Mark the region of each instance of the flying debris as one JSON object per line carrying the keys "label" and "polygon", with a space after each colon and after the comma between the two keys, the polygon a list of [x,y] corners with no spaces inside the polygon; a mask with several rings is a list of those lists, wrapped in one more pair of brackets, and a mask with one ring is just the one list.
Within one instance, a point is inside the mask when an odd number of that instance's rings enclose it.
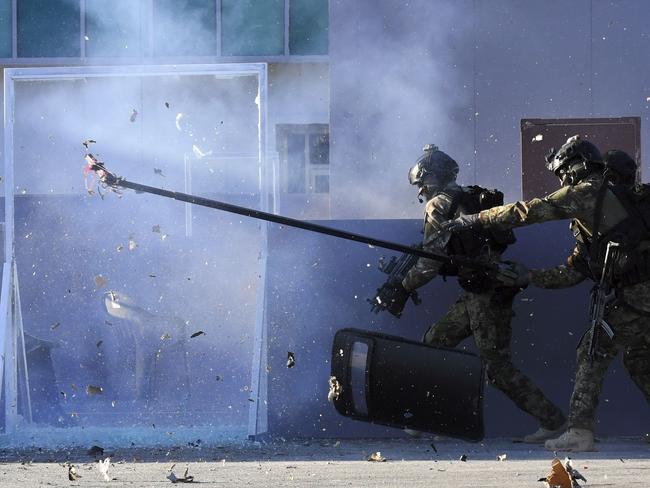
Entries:
{"label": "flying debris", "polygon": [[342,390],[342,387],[335,376],[331,376],[328,382],[329,384],[328,401],[331,402],[338,399],[340,394]]}
{"label": "flying debris", "polygon": [[54,323],[51,327],[51,330],[55,330],[56,329],[60,326],[60,322],[58,322]]}
{"label": "flying debris", "polygon": [[293,368],[295,365],[295,357],[294,353],[289,351],[287,354],[287,368]]}
{"label": "flying debris", "polygon": [[153,226],[152,227],[152,232],[157,233],[161,233],[161,226],[159,225],[155,225]]}
{"label": "flying debris", "polygon": [[91,385],[87,385],[86,389],[86,393],[89,395],[94,395],[103,393],[103,388],[98,386]]}
{"label": "flying debris", "polygon": [[164,103],[165,107],[169,109],[170,107],[170,106],[169,102],[166,102]]}
{"label": "flying debris", "polygon": [[533,136],[532,142],[538,142],[543,140],[543,135],[541,134],[537,134],[534,138]]}
{"label": "flying debris", "polygon": [[165,177],[164,173],[163,175],[163,170],[158,168],[153,168],[154,173],[163,177]]}
{"label": "flying debris", "polygon": [[466,454],[462,454],[459,458],[459,461],[464,462],[466,462],[468,458]]}
{"label": "flying debris", "polygon": [[169,333],[165,333],[161,335],[160,339],[163,340],[171,339],[171,335]]}
{"label": "flying debris", "polygon": [[84,141],[83,140],[82,145],[87,149],[88,149],[90,145],[96,143],[96,141],[91,139],[89,139]]}
{"label": "flying debris", "polygon": [[181,127],[182,120],[184,116],[182,113],[178,113],[176,116],[175,123],[177,130],[182,132],[183,130],[182,125]]}
{"label": "flying debris", "polygon": [[130,122],[135,122],[137,117],[138,113],[136,109],[133,109],[130,118]]}
{"label": "flying debris", "polygon": [[201,159],[207,156],[213,155],[212,154],[212,150],[210,150],[204,153],[204,152],[195,145],[192,145],[192,150],[197,159]]}
{"label": "flying debris", "polygon": [[103,340],[99,340],[96,344],[97,349],[98,348],[103,344]]}
{"label": "flying debris", "polygon": [[504,454],[498,455],[497,458],[498,461],[506,461],[507,459],[507,455],[505,452]]}
{"label": "flying debris", "polygon": [[194,338],[203,335],[205,335],[205,332],[201,330],[200,330],[196,332],[192,334],[191,334],[190,338]]}
{"label": "flying debris", "polygon": [[108,476],[108,472],[110,465],[110,458],[107,458],[102,461],[102,459],[98,460],[98,469],[103,478],[104,481],[111,481],[111,479],[109,475]]}
{"label": "flying debris", "polygon": [[372,453],[367,459],[368,461],[377,462],[384,462],[388,459],[382,456],[380,451],[379,451]]}
{"label": "flying debris", "polygon": [[132,235],[129,236],[128,247],[129,251],[133,251],[134,250],[138,247],[138,243],[137,243]]}
{"label": "flying debris", "polygon": [[100,274],[94,277],[95,286],[99,289],[105,287],[108,282],[109,281]]}

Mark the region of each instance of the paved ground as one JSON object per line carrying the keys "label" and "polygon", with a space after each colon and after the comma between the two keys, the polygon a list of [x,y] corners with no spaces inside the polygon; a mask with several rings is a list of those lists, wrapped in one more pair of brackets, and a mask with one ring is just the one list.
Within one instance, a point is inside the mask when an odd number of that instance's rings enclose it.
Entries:
{"label": "paved ground", "polygon": [[[546,485],[536,481],[547,474],[553,454],[538,447],[498,440],[490,440],[477,444],[446,440],[436,440],[433,448],[429,439],[401,439],[393,440],[316,441],[212,446],[188,446],[181,448],[107,450],[104,456],[110,455],[113,463],[109,471],[111,482],[103,481],[93,456],[89,456],[84,449],[47,451],[41,450],[0,450],[0,487],[63,486],[130,486],[155,487],[171,484],[167,477],[173,464],[173,472],[180,477],[188,467],[196,485],[226,487],[241,486],[314,487],[365,486],[380,487],[493,487],[540,488]],[[604,440],[598,444],[599,452],[571,455],[574,465],[588,480],[587,487],[650,487],[650,444],[641,439]],[[73,462],[82,478],[74,482],[68,481],[68,469],[64,462]],[[388,459],[384,462],[367,462],[366,457],[377,451]],[[502,454],[508,455],[505,461],[496,460]],[[458,460],[465,453],[467,461]],[[557,453],[563,458],[566,453]]]}

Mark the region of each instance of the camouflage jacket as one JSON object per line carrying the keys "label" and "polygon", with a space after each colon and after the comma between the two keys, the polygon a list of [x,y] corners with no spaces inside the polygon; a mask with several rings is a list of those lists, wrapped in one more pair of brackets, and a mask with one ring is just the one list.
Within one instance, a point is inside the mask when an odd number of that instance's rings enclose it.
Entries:
{"label": "camouflage jacket", "polygon": [[[574,186],[566,186],[547,196],[491,208],[479,213],[479,222],[486,227],[507,229],[555,220],[572,219],[589,238],[591,236],[594,224],[598,194],[603,183],[602,175],[594,174]],[[533,283],[542,287],[555,288],[570,286],[579,282],[579,273],[570,266],[563,265],[549,270],[537,270],[533,272]],[[614,194],[609,190],[604,194],[603,208],[609,209],[602,212],[598,232],[606,232],[627,217],[627,213]],[[644,309],[650,309],[650,304],[642,303],[648,301],[644,294],[650,290],[650,282],[645,282],[625,288],[626,302]],[[578,256],[574,250],[574,256]]]}
{"label": "camouflage jacket", "polygon": [[[425,207],[423,249],[432,252],[444,252],[447,244],[450,238],[450,233],[440,233],[442,223],[450,219],[448,215],[451,209],[452,201],[450,197],[444,193],[438,193],[428,200]],[[410,291],[418,288],[424,285],[436,277],[443,264],[442,262],[424,258],[420,258],[407,274],[402,283],[405,288]],[[455,182],[446,187],[455,191],[460,188]],[[457,217],[460,212],[456,210],[456,214],[452,218]]]}
{"label": "camouflage jacket", "polygon": [[[453,203],[452,199],[445,191],[453,192],[458,191],[462,188],[454,182],[428,200],[425,207],[423,248],[429,252],[445,253],[451,234],[447,232],[441,232],[441,223],[460,216],[462,208],[458,208],[450,215]],[[410,291],[423,286],[437,276],[443,266],[443,262],[420,258],[407,274],[402,283],[405,288]],[[500,254],[494,252],[489,255],[489,259],[495,262],[500,259]],[[466,271],[460,270],[459,277]],[[468,274],[473,272],[467,269]]]}
{"label": "camouflage jacket", "polygon": [[564,264],[552,268],[542,269],[531,269],[531,284],[537,287],[547,289],[555,289],[571,287],[585,280],[586,276],[569,265]]}

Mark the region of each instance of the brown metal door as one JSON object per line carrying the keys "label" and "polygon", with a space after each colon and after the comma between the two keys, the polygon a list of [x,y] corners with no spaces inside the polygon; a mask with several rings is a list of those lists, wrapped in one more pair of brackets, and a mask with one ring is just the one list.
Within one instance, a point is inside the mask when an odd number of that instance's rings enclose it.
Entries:
{"label": "brown metal door", "polygon": [[636,159],[640,171],[641,164],[640,155],[640,117],[624,117],[620,118],[551,119],[521,119],[522,155],[522,191],[524,200],[548,194],[559,188],[559,181],[553,174],[546,169],[544,156],[553,148],[558,149],[570,137],[576,134],[591,141],[603,152],[612,149],[619,149],[625,151]]}

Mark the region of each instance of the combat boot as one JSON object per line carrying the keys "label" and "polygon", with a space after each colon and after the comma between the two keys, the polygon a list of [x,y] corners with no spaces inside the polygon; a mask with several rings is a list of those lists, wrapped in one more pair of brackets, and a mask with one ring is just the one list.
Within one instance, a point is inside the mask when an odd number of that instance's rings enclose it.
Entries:
{"label": "combat boot", "polygon": [[545,443],[545,448],[549,450],[560,451],[595,451],[595,443],[594,441],[593,432],[587,429],[573,428],[569,428],[566,432],[556,439],[547,440]]}
{"label": "combat boot", "polygon": [[520,442],[535,444],[540,444],[546,441],[546,440],[553,439],[562,434],[566,430],[568,426],[567,421],[563,425],[556,429],[548,429],[544,427],[540,427],[537,431],[522,438]]}

